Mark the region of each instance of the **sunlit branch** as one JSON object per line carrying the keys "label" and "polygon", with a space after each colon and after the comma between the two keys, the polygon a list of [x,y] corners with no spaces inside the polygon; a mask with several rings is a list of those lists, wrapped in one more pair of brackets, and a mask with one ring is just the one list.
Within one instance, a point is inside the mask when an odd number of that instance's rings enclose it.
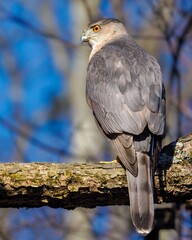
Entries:
{"label": "sunlit branch", "polygon": [[[127,181],[125,171],[119,163],[99,164],[80,164],[76,163],[72,164],[35,163],[8,163],[6,164],[0,163],[0,207],[29,207],[27,208],[47,206],[57,208],[61,208],[72,209],[78,207],[91,207],[111,205],[125,205],[129,204],[128,200]],[[154,194],[156,203],[171,202],[183,203],[192,199],[192,156],[191,151],[192,135],[188,135],[168,145],[162,150],[158,166],[158,174],[155,175],[155,189]],[[166,172],[166,174],[161,174],[161,172]]]}

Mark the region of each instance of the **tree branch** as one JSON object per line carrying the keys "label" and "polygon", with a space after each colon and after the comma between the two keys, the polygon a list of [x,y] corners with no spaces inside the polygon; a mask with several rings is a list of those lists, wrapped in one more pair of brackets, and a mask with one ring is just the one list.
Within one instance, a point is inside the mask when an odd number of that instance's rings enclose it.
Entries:
{"label": "tree branch", "polygon": [[[65,164],[43,163],[0,163],[0,207],[35,207],[48,206],[56,208],[60,207],[68,209],[72,209],[78,207],[90,207],[112,205],[125,205],[129,204],[128,200],[127,181],[124,169],[118,164],[92,164],[94,163],[86,164]],[[155,203],[168,202],[183,202],[192,199],[192,134],[179,139],[163,148],[159,161],[158,170],[159,174],[155,176]],[[162,173],[166,171],[166,178]]]}

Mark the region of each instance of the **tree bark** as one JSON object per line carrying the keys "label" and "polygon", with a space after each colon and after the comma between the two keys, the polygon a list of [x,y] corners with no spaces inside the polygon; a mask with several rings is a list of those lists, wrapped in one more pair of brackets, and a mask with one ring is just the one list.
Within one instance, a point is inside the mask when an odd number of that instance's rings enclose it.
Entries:
{"label": "tree bark", "polygon": [[[34,207],[49,206],[55,208],[60,208],[73,209],[77,207],[86,207],[90,208],[98,206],[115,205],[125,205],[129,204],[128,198],[127,181],[124,169],[118,163],[80,164],[76,163],[72,164],[36,163],[0,163],[0,207],[26,207],[30,208]],[[158,173],[155,174],[155,189],[154,194],[156,203],[169,202],[181,202],[190,201],[192,197],[192,135],[187,135],[168,145],[163,148],[161,154],[158,165]]]}

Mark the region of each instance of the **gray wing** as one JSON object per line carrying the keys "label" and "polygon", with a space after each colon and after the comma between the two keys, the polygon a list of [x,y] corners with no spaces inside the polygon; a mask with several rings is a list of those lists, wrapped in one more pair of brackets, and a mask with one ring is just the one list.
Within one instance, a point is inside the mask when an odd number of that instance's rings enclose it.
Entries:
{"label": "gray wing", "polygon": [[163,93],[162,77],[159,66],[155,59],[151,56],[147,54],[141,49],[135,49],[141,54],[134,55],[134,51],[128,47],[115,44],[113,45],[107,45],[93,56],[88,66],[87,83],[87,97],[93,109],[95,116],[101,125],[105,133],[120,133],[125,132],[137,135],[143,132],[144,129],[147,125],[152,134],[163,135],[165,123],[165,101]]}

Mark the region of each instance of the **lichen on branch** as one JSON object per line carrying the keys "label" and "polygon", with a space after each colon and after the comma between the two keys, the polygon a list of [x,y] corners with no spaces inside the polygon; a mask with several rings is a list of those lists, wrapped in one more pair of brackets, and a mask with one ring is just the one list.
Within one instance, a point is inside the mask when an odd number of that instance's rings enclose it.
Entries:
{"label": "lichen on branch", "polygon": [[[57,208],[73,209],[77,207],[91,207],[111,205],[125,205],[129,204],[128,199],[127,180],[125,171],[120,164],[116,163],[103,164],[85,163],[64,164],[44,163],[0,163],[0,207],[29,207],[27,208],[46,206]],[[187,135],[168,145],[163,148],[159,161],[157,174],[155,174],[155,189],[154,194],[156,203],[167,202],[181,202],[190,201],[192,197],[192,135]]]}

